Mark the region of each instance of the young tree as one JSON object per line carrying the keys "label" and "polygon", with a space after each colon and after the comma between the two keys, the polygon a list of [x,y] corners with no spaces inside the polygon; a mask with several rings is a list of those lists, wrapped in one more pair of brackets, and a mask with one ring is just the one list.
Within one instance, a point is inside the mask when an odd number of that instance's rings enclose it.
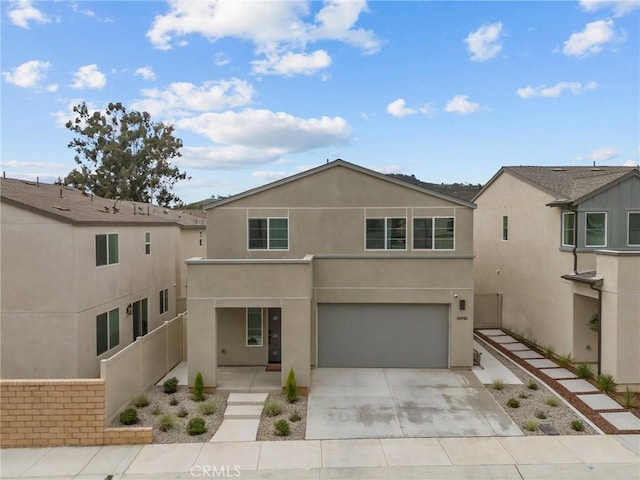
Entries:
{"label": "young tree", "polygon": [[181,156],[180,149],[183,145],[181,140],[173,136],[174,127],[160,122],[153,122],[148,112],[128,111],[121,103],[109,103],[105,111],[90,112],[85,102],[73,107],[76,118],[65,123],[66,128],[78,135],[67,145],[76,151],[74,159],[79,166],[68,174],[64,180],[64,184],[85,190],[101,197],[150,203],[156,201],[160,206],[183,203],[171,190],[176,183],[187,178],[186,174],[170,163],[170,159]]}

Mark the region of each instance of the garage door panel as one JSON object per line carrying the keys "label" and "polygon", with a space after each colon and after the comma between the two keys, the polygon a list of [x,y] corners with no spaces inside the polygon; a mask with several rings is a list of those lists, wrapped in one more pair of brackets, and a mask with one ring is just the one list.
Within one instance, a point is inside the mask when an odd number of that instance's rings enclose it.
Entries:
{"label": "garage door panel", "polygon": [[318,367],[360,367],[371,368],[375,367],[398,368],[448,368],[448,356],[449,330],[448,326],[449,310],[448,305],[385,304],[318,304]]}

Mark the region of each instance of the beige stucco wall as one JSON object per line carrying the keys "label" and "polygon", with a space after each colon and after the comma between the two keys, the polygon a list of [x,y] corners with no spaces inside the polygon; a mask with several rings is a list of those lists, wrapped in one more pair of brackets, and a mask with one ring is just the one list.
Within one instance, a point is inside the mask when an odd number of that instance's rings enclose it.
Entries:
{"label": "beige stucco wall", "polygon": [[218,310],[217,316],[218,320],[218,340],[217,344],[218,354],[218,365],[223,366],[246,365],[263,365],[267,363],[267,314],[266,309],[263,309],[263,344],[260,346],[250,346],[246,345],[246,308],[226,308]]}
{"label": "beige stucco wall", "polygon": [[[175,316],[176,304],[174,283],[176,275],[175,248],[178,226],[124,226],[120,225],[88,226],[71,225],[2,202],[1,324],[1,374],[3,378],[64,378],[97,377],[99,373],[99,360],[113,354],[133,341],[132,317],[126,315],[127,304],[148,297],[149,315],[149,331]],[[120,344],[100,356],[96,356],[96,316],[116,308],[120,309]],[[119,264],[99,267],[95,266],[95,236],[99,233],[119,233]],[[159,292],[164,289],[169,290],[169,311],[159,315]],[[145,255],[145,234],[151,231],[151,255]]]}
{"label": "beige stucco wall", "polygon": [[190,258],[199,257],[204,257],[206,254],[206,226],[202,225],[198,228],[181,228],[176,246],[177,252],[175,257],[176,263],[176,313],[181,313],[187,310],[187,267],[185,261]]}

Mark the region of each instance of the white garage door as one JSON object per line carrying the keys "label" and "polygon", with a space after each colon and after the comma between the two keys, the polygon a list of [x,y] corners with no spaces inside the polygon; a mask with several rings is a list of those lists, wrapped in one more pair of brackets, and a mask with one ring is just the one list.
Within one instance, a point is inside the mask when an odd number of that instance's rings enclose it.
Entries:
{"label": "white garage door", "polygon": [[448,368],[449,340],[449,305],[436,304],[318,304],[318,367],[352,367],[421,368]]}

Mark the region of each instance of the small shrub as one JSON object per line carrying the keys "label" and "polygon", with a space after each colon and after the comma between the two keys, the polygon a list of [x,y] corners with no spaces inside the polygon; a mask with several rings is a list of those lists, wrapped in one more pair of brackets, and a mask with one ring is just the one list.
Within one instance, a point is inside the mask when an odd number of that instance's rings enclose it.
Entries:
{"label": "small shrub", "polygon": [[288,403],[292,403],[296,401],[298,397],[296,381],[295,375],[293,369],[290,369],[286,382],[286,392]]}
{"label": "small shrub", "polygon": [[171,413],[164,413],[158,417],[157,421],[160,431],[166,432],[176,427],[177,419],[175,415]]}
{"label": "small shrub", "polygon": [[546,419],[547,417],[546,413],[542,410],[537,410],[534,414],[535,417],[539,419]]}
{"label": "small shrub", "polygon": [[534,350],[538,350],[540,349],[540,345],[538,342],[537,338],[533,337],[534,338],[530,339],[530,343]]}
{"label": "small shrub", "polygon": [[529,380],[527,384],[527,388],[531,390],[538,390],[538,386],[537,382],[533,380]]}
{"label": "small shrub", "polygon": [[120,414],[120,422],[125,425],[132,425],[138,423],[137,409],[132,407],[123,410]]}
{"label": "small shrub", "polygon": [[164,392],[168,394],[172,394],[177,392],[179,382],[177,377],[171,377],[164,382],[163,385]]}
{"label": "small shrub", "polygon": [[154,405],[153,410],[152,408],[151,413],[153,416],[157,416],[163,413],[162,410],[159,405]]}
{"label": "small shrub", "polygon": [[544,355],[550,359],[554,359],[553,358],[555,355],[555,349],[552,345],[548,345],[544,347]]}
{"label": "small shrub", "polygon": [[206,432],[207,430],[206,424],[204,419],[200,417],[196,417],[189,420],[187,427],[187,431],[189,435],[193,436],[201,434]]}
{"label": "small shrub", "polygon": [[290,431],[290,426],[287,420],[283,419],[281,419],[274,423],[275,430],[277,435],[284,436],[288,436]]}
{"label": "small shrub", "polygon": [[577,375],[578,373],[579,378],[590,380],[594,378],[594,373],[590,365],[589,365],[585,363],[581,363],[576,366]]}
{"label": "small shrub", "polygon": [[277,400],[273,399],[268,399],[265,403],[264,407],[264,411],[268,417],[273,417],[279,415],[283,410],[283,406],[281,402]]}
{"label": "small shrub", "polygon": [[492,380],[492,386],[494,390],[502,391],[505,387],[505,382],[500,379],[496,379]]}
{"label": "small shrub", "polygon": [[617,388],[616,384],[612,375],[608,374],[601,374],[596,378],[595,382],[598,389],[606,393],[615,393]]}
{"label": "small shrub", "polygon": [[584,431],[585,427],[582,421],[578,419],[575,419],[570,422],[570,425],[572,429],[579,432]]}
{"label": "small shrub", "polygon": [[197,372],[196,376],[194,380],[194,388],[193,401],[200,402],[205,400],[204,388],[204,384],[203,379],[201,372]]}
{"label": "small shrub", "polygon": [[529,394],[525,392],[520,392],[522,393],[519,393],[518,397],[522,399],[530,398],[528,397],[530,396]]}
{"label": "small shrub", "polygon": [[176,398],[171,398],[170,402],[168,403],[172,406],[176,406],[180,403],[179,402]]}
{"label": "small shrub", "polygon": [[508,406],[511,408],[519,408],[520,404],[518,400],[514,398],[510,398],[507,402],[507,406]]}
{"label": "small shrub", "polygon": [[149,401],[147,396],[143,394],[142,394],[135,396],[132,402],[133,405],[138,408],[142,408],[148,406],[150,402]]}
{"label": "small shrub", "polygon": [[300,421],[301,419],[300,414],[299,416],[298,412],[293,412],[289,418],[290,421],[295,423],[296,422]]}
{"label": "small shrub", "polygon": [[557,362],[560,366],[564,367],[568,367],[572,365],[573,363],[573,358],[571,354],[567,352],[567,354],[560,356],[557,358]]}
{"label": "small shrub", "polygon": [[554,407],[558,407],[560,404],[560,402],[558,398],[554,397],[548,397],[545,402],[548,405]]}
{"label": "small shrub", "polygon": [[539,422],[533,419],[531,419],[526,422],[525,422],[523,426],[527,431],[531,431],[532,432],[538,429],[539,423]]}
{"label": "small shrub", "polygon": [[635,408],[638,406],[638,402],[634,393],[634,392],[630,391],[629,387],[626,387],[626,390],[622,393],[621,400],[621,405],[628,409]]}
{"label": "small shrub", "polygon": [[175,414],[180,418],[183,418],[187,416],[188,416],[188,412],[186,409],[182,408]]}
{"label": "small shrub", "polygon": [[216,401],[212,399],[202,403],[198,407],[199,412],[203,415],[210,415],[214,414],[217,409],[217,403]]}

